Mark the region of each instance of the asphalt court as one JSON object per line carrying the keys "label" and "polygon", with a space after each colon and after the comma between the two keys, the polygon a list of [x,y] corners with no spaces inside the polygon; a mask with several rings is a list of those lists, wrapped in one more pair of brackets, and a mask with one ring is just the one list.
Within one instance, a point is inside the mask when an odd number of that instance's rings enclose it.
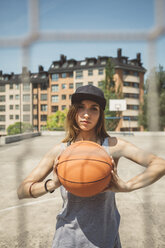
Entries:
{"label": "asphalt court", "polygon": [[[55,229],[56,217],[62,206],[62,201],[58,189],[52,194],[48,194],[36,199],[17,200],[16,190],[19,184],[37,164],[46,152],[62,140],[63,134],[59,134],[48,136],[45,135],[3,146],[0,146],[0,169],[1,167],[0,179],[0,247],[5,248],[27,248],[42,248],[51,247],[51,245]],[[129,193],[120,193],[116,194],[117,205],[121,216],[120,231],[121,240],[123,248],[164,248],[165,246],[165,196],[165,181],[162,177],[158,182],[146,188]],[[148,151],[150,151],[165,159],[165,136],[148,135],[142,136],[127,135],[121,137]],[[125,181],[144,170],[144,168],[126,159],[122,158],[119,163],[118,173]]]}

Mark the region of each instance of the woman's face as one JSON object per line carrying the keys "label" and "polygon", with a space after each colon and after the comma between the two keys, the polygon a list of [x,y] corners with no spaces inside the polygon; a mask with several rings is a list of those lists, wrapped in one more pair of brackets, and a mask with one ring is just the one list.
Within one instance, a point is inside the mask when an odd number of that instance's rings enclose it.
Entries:
{"label": "woman's face", "polygon": [[99,119],[100,113],[100,107],[96,102],[89,100],[83,100],[80,104],[78,108],[78,110],[76,116],[76,120],[77,124],[82,131],[89,131],[95,128],[96,125]]}

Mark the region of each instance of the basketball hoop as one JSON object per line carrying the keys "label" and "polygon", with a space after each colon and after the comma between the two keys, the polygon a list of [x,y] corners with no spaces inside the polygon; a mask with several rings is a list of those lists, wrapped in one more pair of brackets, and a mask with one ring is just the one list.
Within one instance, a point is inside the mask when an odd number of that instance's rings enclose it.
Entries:
{"label": "basketball hoop", "polygon": [[126,100],[124,99],[113,99],[109,100],[109,110],[112,111],[125,111],[126,109]]}

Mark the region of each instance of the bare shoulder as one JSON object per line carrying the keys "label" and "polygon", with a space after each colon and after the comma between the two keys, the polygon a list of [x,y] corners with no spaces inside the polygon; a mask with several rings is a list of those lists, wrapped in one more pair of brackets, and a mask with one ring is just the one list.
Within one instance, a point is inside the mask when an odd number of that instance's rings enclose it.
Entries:
{"label": "bare shoulder", "polygon": [[130,149],[131,151],[135,146],[129,142],[125,140],[118,137],[109,137],[109,143],[110,151],[112,155],[113,156],[117,158],[119,158],[123,156],[127,156],[126,155]]}
{"label": "bare shoulder", "polygon": [[46,153],[46,156],[48,156],[55,159],[57,157],[58,157],[65,148],[66,147],[65,143],[60,143],[56,145],[50,150]]}

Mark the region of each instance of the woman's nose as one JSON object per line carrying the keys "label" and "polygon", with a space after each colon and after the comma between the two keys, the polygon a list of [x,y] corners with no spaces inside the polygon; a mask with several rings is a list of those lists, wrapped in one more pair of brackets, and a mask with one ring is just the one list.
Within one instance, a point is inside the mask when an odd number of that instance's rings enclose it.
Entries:
{"label": "woman's nose", "polygon": [[88,111],[85,111],[84,113],[84,117],[88,118],[89,116],[89,115]]}

